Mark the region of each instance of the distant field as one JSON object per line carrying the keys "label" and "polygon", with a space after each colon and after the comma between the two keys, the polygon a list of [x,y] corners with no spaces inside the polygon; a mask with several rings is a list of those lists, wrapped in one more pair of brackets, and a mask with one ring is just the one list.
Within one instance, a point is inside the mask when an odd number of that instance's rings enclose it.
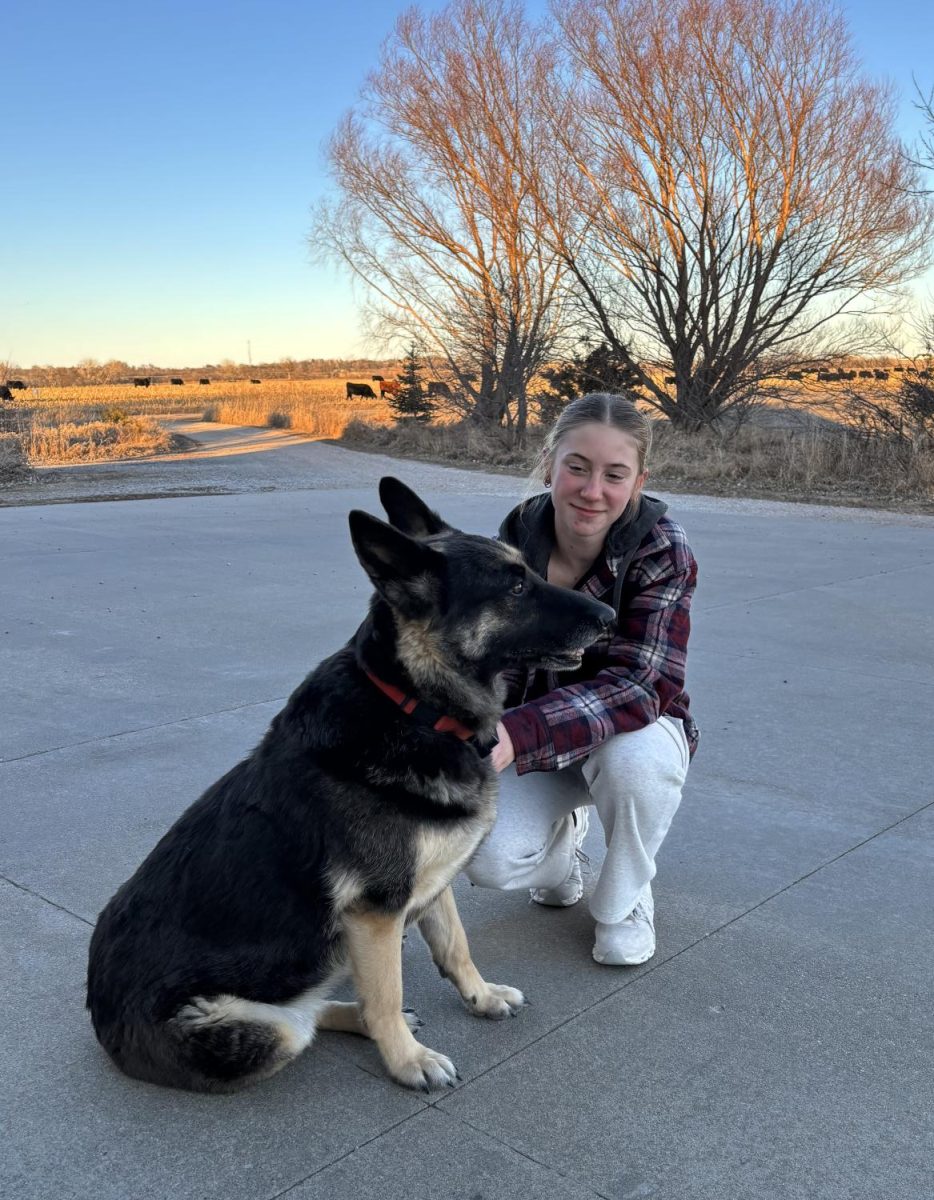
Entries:
{"label": "distant field", "polygon": [[[350,421],[364,421],[376,427],[391,424],[391,411],[386,401],[356,398],[349,404],[345,398],[345,378],[316,380],[214,381],[204,386],[195,381],[180,386],[159,382],[148,387],[120,384],[30,388],[14,393],[14,405],[5,405],[0,415],[4,445],[0,475],[11,476],[25,465],[32,466],[124,459],[168,452],[176,447],[171,437],[152,419],[159,415],[195,414],[220,423],[278,427],[323,438],[340,438]],[[368,377],[351,381],[370,383]]]}
{"label": "distant field", "polygon": [[[265,380],[256,385],[246,381],[213,381],[206,386],[190,381],[181,386],[155,382],[148,388],[122,384],[30,388],[16,394],[16,404],[25,416],[72,424],[98,419],[101,411],[116,411],[129,416],[189,413],[206,413],[212,420],[235,424],[272,425],[322,437],[339,437],[350,420],[358,419],[377,424],[390,423],[391,411],[386,400],[345,399],[345,378],[309,380]],[[369,383],[369,378],[361,377],[352,382]]]}

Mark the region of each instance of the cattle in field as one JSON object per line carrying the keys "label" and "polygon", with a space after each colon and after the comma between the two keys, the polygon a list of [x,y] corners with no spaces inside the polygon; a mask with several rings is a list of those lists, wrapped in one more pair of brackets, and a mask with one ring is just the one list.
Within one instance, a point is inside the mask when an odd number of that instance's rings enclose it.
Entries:
{"label": "cattle in field", "polygon": [[452,395],[450,387],[446,382],[440,381],[429,381],[427,384],[427,397],[440,397],[451,398]]}
{"label": "cattle in field", "polygon": [[136,387],[149,387],[152,381],[150,377],[134,377],[133,384]]}
{"label": "cattle in field", "polygon": [[184,380],[182,378],[174,377],[170,379],[170,384],[176,386],[180,386],[184,384]]}
{"label": "cattle in field", "polygon": [[210,385],[210,379],[208,378],[199,378],[199,385]]}
{"label": "cattle in field", "polygon": [[874,374],[872,370],[859,370],[859,378],[864,378],[869,379],[873,378]]}
{"label": "cattle in field", "polygon": [[379,391],[381,399],[387,394],[394,395],[398,394],[401,389],[401,383],[395,380],[387,381],[384,380],[379,383]]}
{"label": "cattle in field", "polygon": [[7,402],[12,402],[13,398],[12,392],[9,386],[4,385],[0,385],[0,401]]}
{"label": "cattle in field", "polygon": [[261,379],[255,378],[251,378],[250,381],[251,384],[259,384],[261,383]]}
{"label": "cattle in field", "polygon": [[27,386],[24,381],[16,379],[10,379],[6,381],[5,386],[12,390],[25,390]]}
{"label": "cattle in field", "polygon": [[875,369],[873,373],[875,378],[875,379],[884,381],[889,379],[889,371],[882,369]]}
{"label": "cattle in field", "polygon": [[803,372],[799,371],[788,371],[788,379],[792,381],[803,381]]}
{"label": "cattle in field", "polygon": [[349,399],[355,396],[366,398],[376,399],[376,395],[369,384],[360,384],[349,382],[345,382],[345,399]]}
{"label": "cattle in field", "polygon": [[372,375],[371,380],[375,382],[384,382],[384,377],[380,375]]}

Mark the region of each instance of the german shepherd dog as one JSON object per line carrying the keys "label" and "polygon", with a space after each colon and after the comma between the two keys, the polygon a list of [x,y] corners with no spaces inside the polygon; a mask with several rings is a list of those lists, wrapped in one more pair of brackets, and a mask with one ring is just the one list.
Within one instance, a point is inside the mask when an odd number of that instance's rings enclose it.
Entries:
{"label": "german shepherd dog", "polygon": [[[401,482],[384,477],[379,492],[391,525],[359,510],[348,516],[354,550],[376,590],[357,635],[301,682],[256,748],[189,807],[102,911],[90,944],[87,1002],[97,1037],[117,1065],[130,1076],[168,1086],[223,1093],[270,1076],[308,1047],[317,1028],[357,1033],[374,1039],[390,1076],[404,1086],[426,1090],[455,1082],[451,1060],[414,1039],[417,1018],[402,1008],[401,944],[406,924],[416,921],[442,976],[452,980],[471,1014],[496,1019],[515,1013],[525,1001],[521,990],[484,981],[472,961],[450,885],[495,821],[496,777],[484,752],[493,744],[504,693],[501,671],[519,663],[570,669],[613,618],[611,607],[538,578],[510,546],[450,528]],[[350,971],[359,1001],[328,1002],[327,993]]]}

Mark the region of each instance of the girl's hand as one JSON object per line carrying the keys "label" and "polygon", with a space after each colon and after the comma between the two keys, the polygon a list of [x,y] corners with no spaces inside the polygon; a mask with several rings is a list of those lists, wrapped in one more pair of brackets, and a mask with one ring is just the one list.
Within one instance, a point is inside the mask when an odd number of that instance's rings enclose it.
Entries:
{"label": "girl's hand", "polygon": [[509,735],[503,723],[498,721],[496,729],[498,740],[491,752],[490,756],[491,766],[499,773],[515,761],[515,751]]}

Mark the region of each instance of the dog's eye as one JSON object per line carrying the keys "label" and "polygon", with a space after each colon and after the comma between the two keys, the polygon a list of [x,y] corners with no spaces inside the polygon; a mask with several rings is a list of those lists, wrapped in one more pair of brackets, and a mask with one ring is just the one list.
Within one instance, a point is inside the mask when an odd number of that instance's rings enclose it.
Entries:
{"label": "dog's eye", "polygon": [[512,594],[517,596],[522,594],[525,589],[525,581],[521,579],[514,583],[510,590]]}

